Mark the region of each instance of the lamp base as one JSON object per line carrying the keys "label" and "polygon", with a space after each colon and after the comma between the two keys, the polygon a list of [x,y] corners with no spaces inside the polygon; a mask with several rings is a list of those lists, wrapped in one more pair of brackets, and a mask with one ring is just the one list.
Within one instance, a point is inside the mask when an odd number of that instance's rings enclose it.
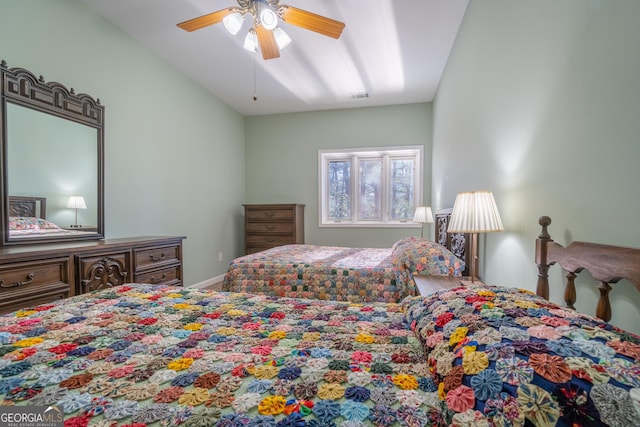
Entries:
{"label": "lamp base", "polygon": [[471,283],[474,283],[476,281],[478,274],[478,233],[472,233],[471,236],[471,269],[470,273],[471,277]]}

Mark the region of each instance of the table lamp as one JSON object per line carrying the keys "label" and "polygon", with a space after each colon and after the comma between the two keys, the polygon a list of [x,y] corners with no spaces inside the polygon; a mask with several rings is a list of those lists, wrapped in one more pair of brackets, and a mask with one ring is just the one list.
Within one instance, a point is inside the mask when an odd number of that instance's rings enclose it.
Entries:
{"label": "table lamp", "polygon": [[478,253],[478,233],[484,233],[504,230],[500,216],[492,193],[488,191],[460,192],[456,198],[447,230],[448,233],[471,233],[471,282],[473,283],[477,277]]}
{"label": "table lamp", "polygon": [[71,196],[69,199],[67,206],[69,208],[75,209],[75,224],[70,227],[77,228],[81,227],[82,226],[78,225],[78,209],[87,209],[87,207],[83,196]]}
{"label": "table lamp", "polygon": [[413,218],[413,222],[420,223],[421,225],[421,238],[423,238],[423,232],[424,228],[423,227],[424,223],[433,223],[434,221],[433,215],[430,207],[420,206],[417,207]]}

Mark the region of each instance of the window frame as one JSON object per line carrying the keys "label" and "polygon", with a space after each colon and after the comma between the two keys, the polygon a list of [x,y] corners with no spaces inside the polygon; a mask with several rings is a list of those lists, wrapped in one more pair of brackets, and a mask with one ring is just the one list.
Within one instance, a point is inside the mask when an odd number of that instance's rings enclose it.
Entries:
{"label": "window frame", "polygon": [[[391,203],[389,189],[391,182],[391,159],[410,159],[414,161],[413,191],[414,211],[416,207],[422,205],[424,188],[423,172],[424,168],[424,145],[411,145],[409,146],[392,146],[367,148],[327,149],[318,151],[318,221],[319,227],[327,227],[342,228],[346,227],[357,228],[412,228],[417,226],[410,218],[406,220],[390,220]],[[360,178],[359,161],[382,158],[382,180],[381,184],[382,198],[382,220],[358,220],[360,202],[359,197],[359,182]],[[351,220],[336,221],[328,219],[329,199],[328,189],[329,185],[328,171],[330,162],[337,160],[350,160],[351,164]]]}

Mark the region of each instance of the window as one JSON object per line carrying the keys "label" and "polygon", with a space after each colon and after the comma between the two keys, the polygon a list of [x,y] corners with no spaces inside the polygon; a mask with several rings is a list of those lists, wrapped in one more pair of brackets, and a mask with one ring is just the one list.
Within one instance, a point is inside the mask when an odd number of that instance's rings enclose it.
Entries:
{"label": "window", "polygon": [[411,225],[415,207],[422,204],[422,170],[423,146],[411,146],[409,147],[387,147],[371,149],[343,150],[323,150],[319,151],[320,226],[396,226]]}

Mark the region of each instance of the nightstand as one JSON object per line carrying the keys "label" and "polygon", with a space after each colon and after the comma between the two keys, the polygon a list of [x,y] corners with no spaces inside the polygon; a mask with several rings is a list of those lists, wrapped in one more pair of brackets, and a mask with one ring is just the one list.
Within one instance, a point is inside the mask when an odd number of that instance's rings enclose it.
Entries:
{"label": "nightstand", "polygon": [[463,286],[476,285],[485,285],[485,283],[478,279],[476,279],[472,282],[470,278],[471,277],[465,276],[461,278],[461,283]]}
{"label": "nightstand", "polygon": [[[426,275],[415,275],[414,279],[420,295],[429,295],[441,289],[449,289],[463,285],[468,285],[472,283],[469,276],[448,276]],[[482,284],[479,280],[475,280],[473,284]]]}

